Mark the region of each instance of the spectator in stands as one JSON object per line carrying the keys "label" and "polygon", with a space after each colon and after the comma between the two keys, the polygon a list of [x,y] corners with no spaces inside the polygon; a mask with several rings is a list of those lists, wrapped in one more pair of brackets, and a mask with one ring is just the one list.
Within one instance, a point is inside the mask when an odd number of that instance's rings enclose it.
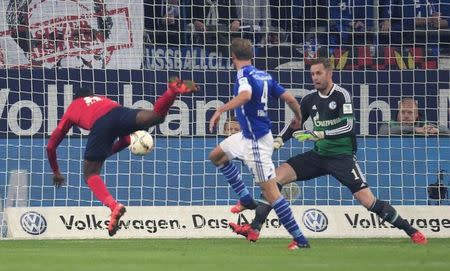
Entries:
{"label": "spectator in stands", "polygon": [[269,0],[234,0],[237,8],[237,14],[241,24],[240,28],[241,28],[244,38],[251,40],[253,44],[260,44],[263,40],[263,38],[267,32],[270,24],[270,15]]}
{"label": "spectator in stands", "polygon": [[239,30],[241,24],[237,16],[236,5],[234,0],[192,0],[192,27],[194,32],[193,43],[200,45],[212,45],[212,47],[218,46],[221,53],[225,56],[229,56],[229,45],[231,42],[231,37],[236,37],[240,36]]}
{"label": "spectator in stands", "polygon": [[180,16],[181,12],[180,0],[144,0],[145,24],[149,36],[151,41],[156,44],[167,45],[179,45],[181,40],[180,36],[180,32],[183,28],[181,24]]}
{"label": "spectator in stands", "polygon": [[[290,42],[296,44],[302,44],[304,40],[305,19],[309,18],[315,22],[322,15],[316,13],[316,8],[319,1],[313,0],[268,0],[270,8],[269,11],[270,15],[269,32],[267,39],[267,44],[274,44]],[[310,16],[305,14],[307,11]]]}
{"label": "spectator in stands", "polygon": [[342,45],[364,44],[372,42],[366,38],[366,31],[371,30],[372,26],[373,14],[372,10],[373,8],[373,0],[330,0],[329,5],[330,21],[329,25],[330,37],[330,45],[337,45],[344,44]]}
{"label": "spectator in stands", "polygon": [[[441,24],[440,38],[439,42],[440,48],[440,52],[441,56],[445,55],[446,56],[450,56],[450,25],[447,28],[443,29]],[[440,8],[441,16],[443,17],[440,17],[448,23],[446,24],[450,24],[450,0],[445,3],[443,2],[445,1],[441,1]]]}
{"label": "spectator in stands", "polygon": [[409,135],[413,134],[430,135],[446,134],[450,134],[450,130],[444,126],[438,126],[424,121],[420,119],[420,116],[417,101],[410,97],[402,99],[399,103],[399,110],[397,115],[397,119],[388,123],[384,123],[380,125],[379,130],[379,135],[387,135],[391,134],[398,135]]}
{"label": "spectator in stands", "polygon": [[[328,8],[329,2],[324,0],[292,0],[292,18],[296,18],[292,22],[292,43],[297,44],[301,44],[307,48],[311,46],[324,49],[324,52],[328,50],[325,45],[329,45],[328,16]],[[329,53],[321,55],[326,57]]]}
{"label": "spectator in stands", "polygon": [[[439,30],[449,28],[449,22],[441,16],[438,0],[380,0],[380,5],[379,16],[381,20],[380,25],[380,31],[385,33],[390,32],[394,32],[390,36],[390,44],[423,44],[427,43],[427,48],[431,44],[435,44],[437,49]],[[385,34],[379,38],[382,43],[389,43],[389,39]]]}
{"label": "spectator in stands", "polygon": [[292,0],[269,0],[270,8],[270,16],[271,20],[269,26],[269,32],[266,43],[271,44],[277,44],[281,43],[288,42],[290,39],[289,35],[292,29],[292,23],[293,19],[292,12]]}
{"label": "spectator in stands", "polygon": [[236,118],[234,116],[227,119],[224,125],[224,129],[223,131],[226,136],[229,136],[236,133],[240,132],[240,125]]}

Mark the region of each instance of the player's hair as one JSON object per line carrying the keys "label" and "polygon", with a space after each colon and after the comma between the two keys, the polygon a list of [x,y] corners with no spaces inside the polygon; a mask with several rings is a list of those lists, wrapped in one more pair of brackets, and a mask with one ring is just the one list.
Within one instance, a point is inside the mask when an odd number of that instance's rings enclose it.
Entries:
{"label": "player's hair", "polygon": [[333,68],[331,64],[331,61],[327,58],[316,58],[311,61],[311,66],[321,64],[323,65],[325,69],[329,70],[333,70]]}
{"label": "player's hair", "polygon": [[403,102],[412,101],[416,106],[418,109],[418,104],[417,100],[416,100],[412,97],[404,97],[399,101],[399,105],[401,105]]}
{"label": "player's hair", "polygon": [[250,40],[241,38],[234,38],[232,42],[231,47],[231,51],[234,55],[236,59],[241,60],[251,60],[253,57],[253,48]]}
{"label": "player's hair", "polygon": [[239,125],[237,118],[235,116],[231,116],[228,118],[227,119],[224,124],[224,129],[228,127],[226,126],[229,126],[231,122],[237,122]]}
{"label": "player's hair", "polygon": [[75,90],[73,98],[74,100],[78,98],[84,97],[91,96],[94,94],[92,89],[87,87],[81,87],[76,91]]}

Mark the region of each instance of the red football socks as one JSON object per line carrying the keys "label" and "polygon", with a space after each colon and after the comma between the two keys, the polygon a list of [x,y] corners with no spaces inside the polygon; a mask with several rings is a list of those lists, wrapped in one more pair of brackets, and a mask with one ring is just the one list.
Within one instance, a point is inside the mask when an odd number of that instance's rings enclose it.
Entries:
{"label": "red football socks", "polygon": [[155,103],[154,110],[154,112],[158,114],[159,116],[164,117],[166,116],[170,108],[174,102],[177,96],[177,93],[170,89],[169,89],[165,91],[163,95],[158,98]]}
{"label": "red football socks", "polygon": [[93,192],[94,196],[106,206],[108,206],[111,210],[115,210],[114,209],[117,204],[116,200],[112,197],[102,179],[99,175],[94,175],[89,178],[88,177],[87,183],[91,191]]}

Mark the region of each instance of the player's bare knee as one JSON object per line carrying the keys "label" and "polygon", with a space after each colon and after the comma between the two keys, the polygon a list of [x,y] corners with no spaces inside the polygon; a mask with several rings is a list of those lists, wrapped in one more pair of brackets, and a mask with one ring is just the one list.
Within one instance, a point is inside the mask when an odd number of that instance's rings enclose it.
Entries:
{"label": "player's bare knee", "polygon": [[355,198],[367,209],[369,209],[372,207],[376,200],[375,196],[373,194],[369,188],[365,188],[363,189],[358,191],[354,193]]}
{"label": "player's bare knee", "polygon": [[287,163],[283,163],[278,167],[276,169],[277,182],[282,185],[285,185],[297,180],[297,175],[294,169]]}
{"label": "player's bare knee", "polygon": [[261,191],[261,192],[266,200],[271,204],[277,200],[281,195],[281,194],[276,181],[272,180],[270,181],[268,181],[260,183]]}
{"label": "player's bare knee", "polygon": [[85,160],[84,163],[83,173],[85,181],[86,181],[91,177],[95,175],[99,175],[102,167],[103,163],[102,161],[91,161]]}
{"label": "player's bare knee", "polygon": [[223,164],[227,162],[228,160],[225,154],[221,149],[220,147],[216,147],[213,151],[210,152],[208,158],[214,165],[218,166]]}

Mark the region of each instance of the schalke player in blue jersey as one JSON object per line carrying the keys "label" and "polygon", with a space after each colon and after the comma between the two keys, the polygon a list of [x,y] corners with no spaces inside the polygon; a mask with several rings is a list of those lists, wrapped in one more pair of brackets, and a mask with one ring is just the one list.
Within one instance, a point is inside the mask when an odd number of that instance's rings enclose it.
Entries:
{"label": "schalke player in blue jersey", "polygon": [[235,114],[241,127],[241,132],[232,135],[224,140],[210,153],[209,158],[219,169],[224,175],[226,179],[240,198],[239,203],[230,210],[235,214],[245,209],[255,209],[257,205],[242,180],[239,170],[231,161],[236,158],[244,161],[249,168],[255,180],[259,185],[266,201],[272,205],[281,222],[294,239],[288,246],[289,250],[309,247],[308,241],[304,236],[295,220],[288,202],[282,196],[277,186],[275,168],[272,160],[273,146],[273,138],[271,130],[271,121],[268,116],[268,102],[270,98],[282,98],[293,111],[295,116],[294,122],[300,125],[301,121],[301,115],[300,106],[296,99],[281,86],[268,73],[259,70],[252,66],[253,50],[251,41],[238,38],[233,40],[231,47],[231,53],[234,64],[238,72],[236,82],[233,90],[234,98],[217,110],[210,120],[210,131],[212,132],[222,113],[235,109]]}

